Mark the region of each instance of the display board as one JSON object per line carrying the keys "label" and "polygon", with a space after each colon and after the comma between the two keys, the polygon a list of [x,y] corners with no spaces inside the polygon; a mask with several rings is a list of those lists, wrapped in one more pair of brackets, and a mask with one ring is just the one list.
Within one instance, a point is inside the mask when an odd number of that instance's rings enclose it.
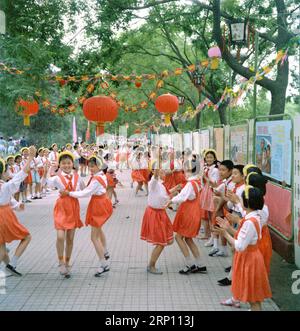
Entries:
{"label": "display board", "polygon": [[298,130],[294,130],[294,214],[293,212],[294,220],[294,233],[295,255],[295,263],[299,269],[300,267],[300,129],[299,131],[300,125],[300,116],[296,116],[294,120],[294,128],[298,128]]}
{"label": "display board", "polygon": [[230,158],[234,163],[235,164],[247,164],[248,160],[248,125],[246,124],[244,125],[240,125],[231,127],[230,130]]}
{"label": "display board", "polygon": [[183,136],[183,144],[184,150],[188,149],[190,150],[194,149],[193,148],[192,133],[190,132],[188,133],[184,133]]}
{"label": "display board", "polygon": [[213,133],[213,146],[217,153],[217,157],[220,161],[224,160],[224,129],[222,128],[214,128]]}
{"label": "display board", "polygon": [[287,183],[289,186],[291,183],[291,173],[292,147],[291,134],[292,124],[290,120],[282,120],[278,121],[256,122],[256,141],[255,150],[256,158],[255,162],[264,174],[279,181]]}

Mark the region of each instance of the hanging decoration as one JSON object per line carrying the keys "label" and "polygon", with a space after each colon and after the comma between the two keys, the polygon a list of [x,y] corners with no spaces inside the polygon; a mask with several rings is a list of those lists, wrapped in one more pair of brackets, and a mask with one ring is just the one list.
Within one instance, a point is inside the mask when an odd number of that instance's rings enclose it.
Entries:
{"label": "hanging decoration", "polygon": [[24,126],[30,126],[30,117],[35,115],[38,113],[39,109],[39,105],[36,100],[30,101],[21,99],[17,102],[16,107],[16,111],[21,114],[24,118]]}
{"label": "hanging decoration", "polygon": [[161,113],[164,114],[165,124],[166,126],[170,126],[171,122],[171,115],[177,112],[179,107],[179,102],[177,97],[173,95],[169,94],[163,94],[156,99],[155,104],[156,109]]}
{"label": "hanging decoration", "polygon": [[99,96],[95,96],[87,99],[83,104],[83,112],[85,117],[90,121],[96,122],[97,126],[97,130],[96,132],[97,136],[104,134],[104,127],[106,122],[113,122],[117,118],[118,114],[118,105],[115,100],[107,96],[101,95]]}

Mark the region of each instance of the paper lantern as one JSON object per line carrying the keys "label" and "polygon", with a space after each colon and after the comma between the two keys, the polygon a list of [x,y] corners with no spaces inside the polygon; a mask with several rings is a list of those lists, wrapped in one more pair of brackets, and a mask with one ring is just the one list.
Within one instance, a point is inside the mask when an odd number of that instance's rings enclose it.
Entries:
{"label": "paper lantern", "polygon": [[157,110],[165,116],[165,123],[168,127],[169,126],[171,122],[171,115],[177,112],[179,107],[179,102],[177,96],[176,96],[169,94],[165,94],[158,97],[155,102],[155,106]]}
{"label": "paper lantern", "polygon": [[136,87],[139,88],[143,85],[142,84],[140,81],[136,81],[135,84]]}
{"label": "paper lantern", "polygon": [[24,118],[24,125],[26,126],[30,126],[30,117],[35,115],[37,114],[39,110],[39,106],[37,102],[35,100],[33,101],[28,101],[21,99],[17,102],[17,110],[20,111],[21,109],[22,113],[21,113]]}
{"label": "paper lantern", "polygon": [[219,58],[221,58],[221,52],[219,47],[218,46],[214,46],[208,50],[208,55],[211,59],[211,68],[212,70],[216,70],[218,68],[219,62]]}
{"label": "paper lantern", "polygon": [[98,136],[104,133],[105,122],[113,122],[117,118],[118,114],[118,105],[115,100],[110,97],[101,95],[99,96],[94,96],[86,100],[83,104],[83,110],[84,116],[88,119],[86,120],[92,121],[97,123],[97,130],[96,134]]}

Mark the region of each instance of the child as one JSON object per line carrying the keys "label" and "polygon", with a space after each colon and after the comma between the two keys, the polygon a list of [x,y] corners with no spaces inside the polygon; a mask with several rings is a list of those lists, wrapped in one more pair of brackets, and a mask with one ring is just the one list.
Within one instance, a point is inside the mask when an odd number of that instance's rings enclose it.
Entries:
{"label": "child", "polygon": [[[146,170],[145,172],[146,167],[145,160],[142,159],[142,154],[144,154],[140,151],[138,151],[136,157],[134,157],[131,163],[132,167],[132,171],[131,175],[133,181],[137,181],[138,183],[135,194],[137,195],[139,190],[143,190],[142,189],[144,183],[148,195],[148,179],[146,175]],[[147,167],[148,169],[148,164]]]}
{"label": "child", "polygon": [[[241,220],[242,216],[239,205],[241,204],[242,200],[242,194],[245,188],[243,171],[244,165],[234,165],[232,173],[232,178],[233,188],[227,190],[226,195],[226,199],[228,200],[227,204],[223,208],[223,214],[226,218],[231,219],[231,216],[238,216]],[[227,286],[231,285],[232,273],[231,266],[225,269],[230,272],[228,276],[218,281],[219,286]],[[236,230],[233,227],[231,233],[235,234]]]}
{"label": "child", "polygon": [[[186,266],[178,272],[181,274],[185,274],[201,272],[207,272],[206,266],[200,266],[200,253],[198,248],[192,239],[197,236],[201,225],[201,216],[200,199],[201,183],[198,176],[200,164],[197,162],[185,162],[185,173],[188,178],[187,183],[179,194],[172,198],[171,202],[180,204],[180,205],[177,211],[173,225],[173,229],[176,234],[175,238],[178,244],[180,249],[184,256]],[[193,255],[195,260],[193,264],[191,259],[189,249]]]}
{"label": "child", "polygon": [[164,173],[162,170],[156,169],[149,183],[149,188],[148,205],[144,213],[141,231],[141,239],[156,245],[152,252],[147,271],[153,274],[160,275],[163,273],[156,268],[156,263],[165,246],[173,244],[173,231],[172,224],[164,208],[165,205],[169,199],[169,196],[165,187],[158,179],[163,179]]}
{"label": "child", "polygon": [[56,171],[58,170],[58,158],[59,154],[58,151],[58,147],[56,143],[53,143],[51,147],[52,150],[49,155],[49,160],[51,165],[50,170],[50,176],[52,177],[56,175]]}
{"label": "child", "polygon": [[[232,180],[232,172],[234,164],[231,160],[225,160],[220,163],[219,167],[219,171],[220,179],[222,182],[217,188],[213,189],[214,193],[215,194],[213,198],[215,211],[212,220],[213,227],[216,223],[215,220],[215,216],[222,216],[223,207],[226,202],[226,197],[227,191],[233,188],[234,184]],[[218,237],[216,234],[212,234],[213,238],[213,247],[208,256],[213,256],[224,257],[228,256],[227,249],[226,241],[221,237],[222,244],[219,248],[218,241]]]}
{"label": "child", "polygon": [[109,266],[106,261],[109,257],[106,245],[106,239],[102,227],[109,218],[111,217],[113,210],[112,204],[106,193],[107,181],[106,177],[101,171],[103,164],[99,158],[95,157],[91,157],[88,162],[89,169],[92,176],[88,183],[87,187],[83,190],[79,192],[70,192],[68,189],[60,192],[62,196],[66,195],[75,198],[81,198],[91,196],[91,199],[88,205],[85,224],[91,226],[91,239],[99,259],[99,267],[94,277],[99,277],[104,273],[110,271]]}
{"label": "child", "polygon": [[115,201],[113,205],[114,208],[119,201],[117,197],[117,194],[115,190],[116,186],[118,182],[115,172],[117,168],[117,164],[113,159],[113,155],[111,154],[107,154],[104,158],[105,162],[106,160],[106,165],[105,169],[102,169],[105,174],[106,174],[107,180],[107,193],[108,197],[112,200],[112,196],[114,196]]}
{"label": "child", "polygon": [[[217,162],[218,164],[216,153],[216,151],[212,149],[209,149],[204,152],[204,160],[205,162],[203,178],[204,186],[201,193],[201,199],[200,206],[203,211],[207,211],[208,219],[208,225],[206,228],[206,236],[209,233],[213,214],[214,210],[213,191],[212,187],[216,187],[219,180],[219,172]],[[211,234],[210,240],[206,243],[205,242],[205,247],[213,246],[213,237]]]}
{"label": "child", "polygon": [[[267,224],[269,216],[269,212],[268,208],[266,204],[264,204],[263,209],[259,211],[261,223],[262,231],[262,237],[259,243],[259,248],[263,256],[266,269],[268,276],[270,273],[270,268],[272,253],[272,243],[270,234],[269,229]],[[247,185],[251,185],[258,188],[262,193],[264,197],[266,193],[266,187],[267,179],[263,176],[253,172],[248,175],[247,180]]]}
{"label": "child", "polygon": [[251,310],[261,310],[261,302],[266,298],[271,298],[272,295],[264,262],[263,257],[259,249],[258,244],[261,237],[260,218],[258,211],[263,209],[264,203],[263,195],[259,189],[247,185],[242,195],[243,205],[246,215],[242,220],[235,236],[233,237],[225,230],[221,228],[214,230],[226,237],[235,250],[233,262],[232,289],[233,297],[222,304],[230,305],[233,301],[237,300],[250,303]]}
{"label": "child", "polygon": [[[28,231],[24,226],[20,224],[12,209],[18,208],[23,211],[24,205],[16,202],[12,197],[14,193],[18,191],[21,183],[27,176],[27,174],[30,170],[30,164],[36,154],[36,150],[33,146],[28,149],[29,154],[28,159],[22,170],[15,175],[11,180],[7,182],[8,178],[8,174],[5,170],[5,162],[0,158],[0,234],[0,263],[5,260],[6,264],[6,269],[14,275],[19,276],[23,275],[17,271],[17,263],[27,247],[31,239],[30,233]],[[6,250],[6,243],[9,243],[15,240],[20,240],[20,242],[11,261],[9,262]]]}
{"label": "child", "polygon": [[[83,225],[80,218],[80,208],[78,200],[71,196],[60,196],[56,201],[54,209],[54,220],[55,228],[57,231],[57,238],[56,245],[59,264],[59,268],[60,274],[68,278],[70,277],[70,261],[73,248],[73,243],[76,229],[82,227]],[[78,174],[73,171],[74,163],[74,156],[69,152],[62,152],[58,157],[58,163],[61,173],[46,180],[48,167],[47,167],[44,175],[44,179],[50,187],[56,187],[61,190],[68,190],[69,192],[76,191],[83,189],[85,186]],[[65,248],[65,258],[64,255],[64,246]]]}
{"label": "child", "polygon": [[[25,203],[31,203],[31,201],[27,198],[27,194],[28,186],[31,194],[32,196],[32,176],[31,172],[32,164],[32,160],[30,166],[30,171],[28,174],[28,175],[24,181],[22,191],[21,189],[22,198],[22,202]],[[25,147],[21,149],[22,157],[21,168],[23,168],[27,163],[29,153],[29,149],[26,147]]]}
{"label": "child", "polygon": [[[16,174],[21,171],[21,167],[22,157],[20,154],[16,154],[14,158],[14,174]],[[19,190],[16,192],[14,196],[15,200],[19,202],[20,197],[20,193],[22,189],[22,184],[25,185],[22,183],[21,182]]]}
{"label": "child", "polygon": [[37,199],[42,199],[41,194],[41,178],[40,174],[43,172],[44,166],[40,155],[39,154],[41,154],[43,150],[43,148],[40,148],[37,156],[38,157],[34,158],[33,163],[32,162],[33,167],[31,171],[32,178],[32,182],[35,183],[35,194],[30,198],[34,200]]}

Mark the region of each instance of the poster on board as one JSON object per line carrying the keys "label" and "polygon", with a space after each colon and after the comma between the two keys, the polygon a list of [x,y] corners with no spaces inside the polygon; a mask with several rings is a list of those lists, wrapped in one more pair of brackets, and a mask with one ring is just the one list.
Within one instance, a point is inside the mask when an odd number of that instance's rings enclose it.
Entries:
{"label": "poster on board", "polygon": [[214,135],[213,133],[214,141],[214,148],[216,151],[218,160],[224,160],[224,129],[222,128],[214,128]]}
{"label": "poster on board", "polygon": [[231,127],[230,132],[230,158],[234,163],[235,164],[247,164],[248,158],[248,128],[247,124],[243,125],[240,125]]}
{"label": "poster on board", "polygon": [[171,141],[172,139],[172,145],[174,149],[174,151],[177,151],[182,152],[183,150],[183,143],[182,134],[178,133],[174,133],[170,136],[172,137]]}
{"label": "poster on board", "polygon": [[192,133],[190,132],[188,133],[184,133],[183,136],[184,150],[188,150],[186,149],[192,150],[193,146],[192,139]]}
{"label": "poster on board", "polygon": [[[300,134],[299,130],[295,130],[294,135],[294,165],[295,163],[294,170],[294,211],[293,215],[294,219],[294,229],[295,259],[295,263],[300,269]],[[296,116],[294,119],[294,127],[299,129],[300,125],[300,116]]]}
{"label": "poster on board", "polygon": [[200,132],[200,148],[202,152],[205,149],[209,149],[210,147],[210,134],[209,130],[204,130]]}
{"label": "poster on board", "polygon": [[199,132],[194,132],[192,133],[193,147],[193,151],[194,151],[199,155],[201,155],[201,136]]}
{"label": "poster on board", "polygon": [[256,122],[256,146],[255,146],[256,162],[257,166],[261,169],[264,174],[279,181],[287,183],[289,186],[291,183],[291,176],[292,148],[291,133],[292,125],[290,120],[282,120],[278,121],[274,121]]}
{"label": "poster on board", "polygon": [[171,147],[172,143],[172,139],[170,134],[160,134],[159,137],[159,142],[161,147],[166,148]]}

